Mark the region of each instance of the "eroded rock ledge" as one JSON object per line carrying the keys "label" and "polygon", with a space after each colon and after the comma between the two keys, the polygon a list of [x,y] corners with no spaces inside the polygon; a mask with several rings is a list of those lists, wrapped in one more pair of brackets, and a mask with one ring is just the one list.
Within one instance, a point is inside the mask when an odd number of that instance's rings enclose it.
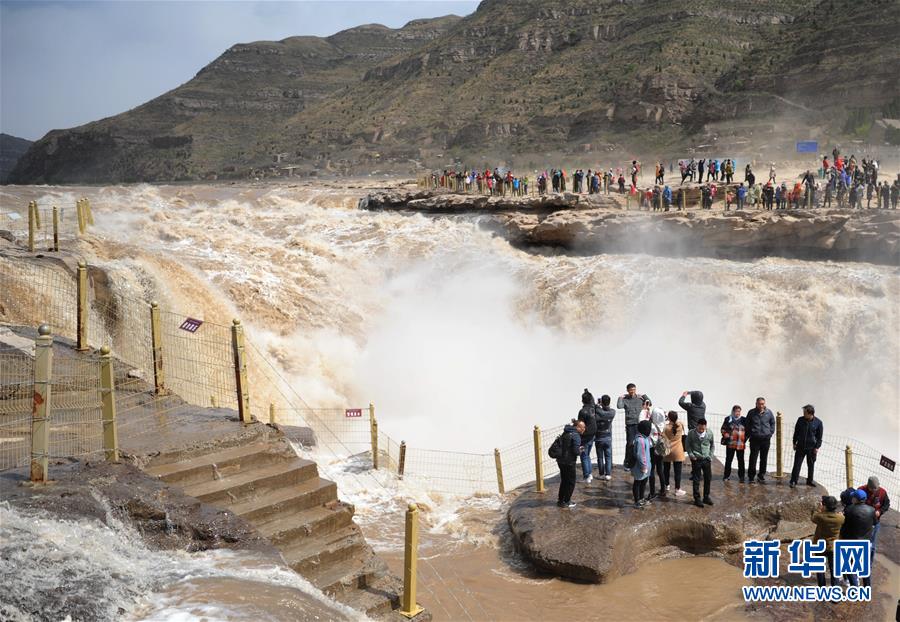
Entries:
{"label": "eroded rock ledge", "polygon": [[[700,509],[691,504],[691,494],[655,501],[643,509],[632,509],[631,477],[618,468],[611,483],[599,479],[587,487],[579,482],[574,499],[579,504],[574,510],[560,509],[555,506],[558,483],[551,485],[545,493],[523,492],[510,506],[507,518],[518,549],[537,568],[555,575],[586,582],[604,583],[634,571],[643,563],[660,558],[713,553],[737,564],[745,539],[790,538],[810,537],[814,529],[809,516],[825,492],[822,488],[801,486],[791,491],[786,481],[781,484],[749,485],[732,481],[724,483],[714,475],[712,493],[715,506]],[[683,485],[690,491],[690,480],[686,476]]]}
{"label": "eroded rock ledge", "polygon": [[708,211],[693,209],[657,213],[624,209],[615,196],[562,194],[542,197],[492,197],[425,191],[373,193],[360,200],[359,209],[404,211],[438,215],[454,214],[487,216],[481,222],[519,247],[554,247],[580,253],[642,253],[666,256],[705,256],[722,258],[749,259],[770,256],[816,260],[863,261],[892,265],[900,265],[900,210],[786,210],[772,211],[750,210],[724,212],[720,209]]}

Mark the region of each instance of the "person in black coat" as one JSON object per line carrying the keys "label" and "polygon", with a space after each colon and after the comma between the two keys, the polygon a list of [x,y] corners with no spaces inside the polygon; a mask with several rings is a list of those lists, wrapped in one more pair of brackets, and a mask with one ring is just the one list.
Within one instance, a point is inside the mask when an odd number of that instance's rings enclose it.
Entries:
{"label": "person in black coat", "polygon": [[793,439],[793,447],[795,451],[794,461],[789,484],[792,489],[798,482],[800,469],[805,458],[807,465],[807,474],[806,485],[815,487],[814,476],[814,466],[818,450],[821,446],[823,434],[823,425],[820,419],[815,417],[815,408],[809,404],[803,407],[803,415],[796,421]]}

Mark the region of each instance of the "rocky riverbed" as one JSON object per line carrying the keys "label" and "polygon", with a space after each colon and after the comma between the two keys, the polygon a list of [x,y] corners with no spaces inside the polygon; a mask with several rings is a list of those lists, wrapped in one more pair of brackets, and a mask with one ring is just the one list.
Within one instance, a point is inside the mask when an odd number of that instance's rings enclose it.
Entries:
{"label": "rocky riverbed", "polygon": [[666,256],[704,256],[721,258],[748,259],[770,256],[805,259],[844,261],[863,261],[893,265],[900,263],[900,210],[734,210],[730,211],[693,209],[652,212],[628,209],[621,198],[614,195],[580,195],[569,193],[521,197],[492,197],[417,190],[398,189],[370,194],[359,201],[359,209],[404,211],[439,216],[480,216],[482,224],[521,248],[551,247],[584,254],[619,253],[643,253]]}

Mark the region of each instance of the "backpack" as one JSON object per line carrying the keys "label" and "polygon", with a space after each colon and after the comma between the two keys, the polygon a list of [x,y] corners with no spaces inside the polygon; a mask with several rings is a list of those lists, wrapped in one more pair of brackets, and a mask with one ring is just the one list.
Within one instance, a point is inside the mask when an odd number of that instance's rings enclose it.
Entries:
{"label": "backpack", "polygon": [[653,426],[656,430],[658,435],[658,439],[654,445],[653,449],[658,456],[665,457],[671,453],[671,446],[669,441],[662,432],[655,422]]}
{"label": "backpack", "polygon": [[548,450],[549,457],[563,462],[570,461],[571,455],[571,432],[564,432],[557,436]]}

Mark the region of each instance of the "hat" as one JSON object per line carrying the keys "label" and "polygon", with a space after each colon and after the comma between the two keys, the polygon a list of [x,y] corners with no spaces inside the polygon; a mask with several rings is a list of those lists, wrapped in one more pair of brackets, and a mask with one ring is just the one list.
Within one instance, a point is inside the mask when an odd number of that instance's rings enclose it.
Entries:
{"label": "hat", "polygon": [[854,494],[860,501],[864,501],[867,499],[867,495],[865,491],[861,490],[858,489]]}

